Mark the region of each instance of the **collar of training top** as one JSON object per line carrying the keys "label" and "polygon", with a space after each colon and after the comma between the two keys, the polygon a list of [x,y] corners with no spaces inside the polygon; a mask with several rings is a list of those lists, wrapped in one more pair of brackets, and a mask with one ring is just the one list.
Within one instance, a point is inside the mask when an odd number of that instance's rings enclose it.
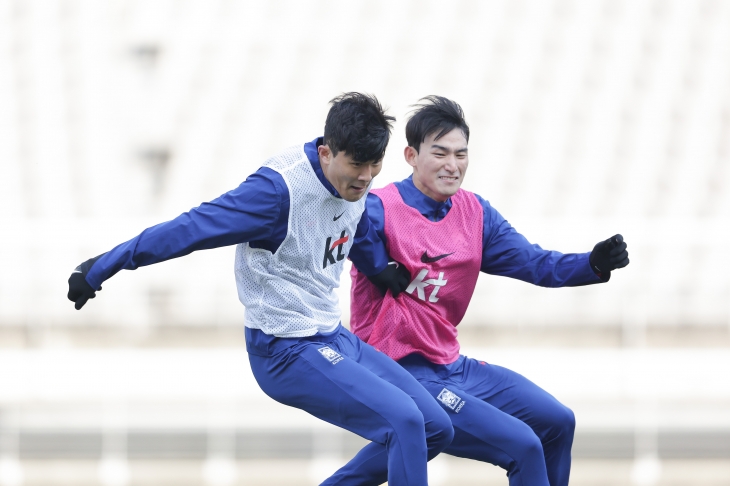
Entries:
{"label": "collar of training top", "polygon": [[326,178],[322,170],[320,162],[317,148],[323,144],[323,137],[318,137],[312,141],[304,144],[304,151],[313,168],[318,178],[323,185],[330,193],[336,197],[341,197],[338,192]]}
{"label": "collar of training top", "polygon": [[452,202],[450,198],[443,202],[436,201],[423,193],[413,184],[412,175],[401,181],[395,183],[404,201],[407,204],[415,208],[429,220],[437,221],[444,218],[452,206]]}

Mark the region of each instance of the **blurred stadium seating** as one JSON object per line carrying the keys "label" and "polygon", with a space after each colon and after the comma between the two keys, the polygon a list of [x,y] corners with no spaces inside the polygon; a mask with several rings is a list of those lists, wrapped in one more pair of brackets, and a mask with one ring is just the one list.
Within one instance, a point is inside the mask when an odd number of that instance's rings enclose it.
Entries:
{"label": "blurred stadium seating", "polygon": [[[361,442],[265,398],[251,378],[242,345],[243,308],[237,301],[232,271],[233,248],[213,250],[115,276],[81,313],[64,299],[68,275],[76,264],[239,184],[274,151],[320,136],[329,99],[345,90],[374,92],[398,119],[378,187],[409,174],[401,155],[408,107],[426,94],[443,94],[461,103],[471,124],[470,165],[465,187],[486,197],[528,240],[565,252],[590,251],[596,242],[620,231],[629,243],[632,264],[603,285],[553,291],[483,274],[461,330],[463,345],[486,359],[522,371],[569,403],[578,413],[575,484],[729,484],[730,432],[730,271],[730,35],[730,4],[722,1],[572,0],[349,1],[121,0],[0,0],[0,459],[0,485],[39,484],[229,484],[268,463],[284,479],[320,480]],[[441,457],[434,467],[434,484],[472,484],[486,469]],[[203,464],[200,480],[165,479],[197,461]],[[126,462],[159,464],[129,476]],[[347,312],[349,283],[345,277],[339,296]],[[489,484],[507,484],[500,471]],[[693,468],[715,473],[691,476]],[[602,464],[616,464],[613,477]],[[276,483],[262,472],[261,484]]]}

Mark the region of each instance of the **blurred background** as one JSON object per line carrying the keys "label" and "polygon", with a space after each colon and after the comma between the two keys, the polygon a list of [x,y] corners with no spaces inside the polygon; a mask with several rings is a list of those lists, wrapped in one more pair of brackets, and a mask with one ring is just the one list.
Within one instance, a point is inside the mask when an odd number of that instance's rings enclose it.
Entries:
{"label": "blurred background", "polygon": [[[363,440],[266,398],[251,376],[244,347],[243,310],[235,293],[232,246],[116,275],[80,313],[66,300],[67,278],[77,264],[238,185],[272,153],[321,135],[330,98],[349,90],[375,93],[398,119],[377,187],[410,174],[402,155],[408,106],[429,93],[447,96],[462,104],[471,127],[470,166],[464,187],[485,197],[530,241],[562,252],[588,252],[599,241],[621,232],[629,245],[632,264],[604,285],[554,290],[482,274],[467,316],[459,327],[463,353],[522,372],[573,409],[578,417],[571,485],[730,485],[730,65],[730,2],[717,0],[459,0],[345,1],[127,0],[0,0],[0,485],[317,485],[364,444]],[[502,469],[442,455],[430,464],[431,485],[508,485]],[[349,280],[345,272],[340,297],[347,325]]]}

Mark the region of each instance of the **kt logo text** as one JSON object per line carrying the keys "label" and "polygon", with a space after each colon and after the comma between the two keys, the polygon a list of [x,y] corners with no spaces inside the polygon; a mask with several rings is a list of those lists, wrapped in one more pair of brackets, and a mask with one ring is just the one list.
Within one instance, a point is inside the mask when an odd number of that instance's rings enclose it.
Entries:
{"label": "kt logo text", "polygon": [[[327,238],[325,246],[323,262],[323,269],[327,267],[328,264],[334,264],[344,259],[346,255],[343,252],[343,245],[349,240],[349,236],[345,234],[345,229],[340,233],[340,237],[333,242],[331,237]],[[335,257],[335,249],[337,250]]]}
{"label": "kt logo text", "polygon": [[444,272],[439,272],[438,278],[426,278],[428,274],[428,269],[424,268],[417,275],[406,289],[407,293],[412,294],[415,290],[417,293],[417,297],[424,302],[426,299],[426,287],[433,286],[427,301],[434,303],[439,301],[437,296],[439,289],[447,284],[447,280],[444,279]]}

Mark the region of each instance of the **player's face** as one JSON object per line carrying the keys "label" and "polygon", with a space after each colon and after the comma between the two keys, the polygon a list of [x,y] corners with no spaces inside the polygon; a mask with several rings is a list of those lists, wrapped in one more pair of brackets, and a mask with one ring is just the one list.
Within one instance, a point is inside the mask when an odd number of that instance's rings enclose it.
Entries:
{"label": "player's face", "polygon": [[366,191],[368,186],[373,178],[378,175],[382,167],[382,160],[361,163],[354,160],[343,151],[338,152],[336,156],[333,156],[331,150],[325,145],[320,145],[318,149],[320,157],[320,161],[325,178],[334,186],[342,198],[350,202],[355,202],[362,198]]}
{"label": "player's face", "polygon": [[467,141],[462,131],[456,128],[435,141],[436,133],[429,135],[420,146],[420,152],[411,146],[406,147],[404,154],[407,162],[413,167],[413,182],[419,190],[434,200],[442,202],[456,193],[461,185],[468,166],[468,152]]}

